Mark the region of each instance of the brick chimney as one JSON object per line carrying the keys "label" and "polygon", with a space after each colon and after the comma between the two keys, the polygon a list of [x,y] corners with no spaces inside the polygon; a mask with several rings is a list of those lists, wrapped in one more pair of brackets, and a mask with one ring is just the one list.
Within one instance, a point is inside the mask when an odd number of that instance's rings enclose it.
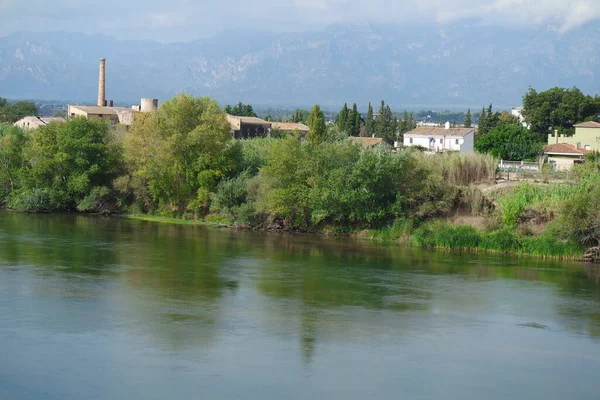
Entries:
{"label": "brick chimney", "polygon": [[100,59],[99,74],[98,99],[98,101],[97,105],[100,106],[106,106],[106,96],[105,77],[106,73],[105,69],[105,65],[106,61],[104,57]]}

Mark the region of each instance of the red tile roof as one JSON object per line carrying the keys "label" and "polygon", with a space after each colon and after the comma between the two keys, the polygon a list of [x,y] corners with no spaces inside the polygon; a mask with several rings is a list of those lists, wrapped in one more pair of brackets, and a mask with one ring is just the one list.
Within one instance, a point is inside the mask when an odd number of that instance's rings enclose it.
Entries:
{"label": "red tile roof", "polygon": [[563,143],[553,144],[544,146],[543,149],[546,154],[582,155],[594,153],[594,150],[579,149],[575,146],[571,144]]}
{"label": "red tile roof", "polygon": [[349,139],[355,142],[360,144],[364,147],[372,147],[378,145],[378,144],[383,142],[383,138],[362,137],[350,137]]}
{"label": "red tile roof", "polygon": [[586,122],[574,125],[575,127],[586,128],[600,128],[600,123],[592,121],[588,121]]}

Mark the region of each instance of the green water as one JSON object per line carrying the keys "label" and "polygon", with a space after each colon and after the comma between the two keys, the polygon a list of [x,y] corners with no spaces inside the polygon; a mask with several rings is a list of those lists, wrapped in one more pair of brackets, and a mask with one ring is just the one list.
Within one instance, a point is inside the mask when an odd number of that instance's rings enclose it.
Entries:
{"label": "green water", "polygon": [[13,399],[507,399],[599,399],[598,378],[600,371],[600,269],[588,266],[484,255],[438,253],[312,236],[275,235],[107,218],[66,215],[27,215],[0,213],[0,399]]}

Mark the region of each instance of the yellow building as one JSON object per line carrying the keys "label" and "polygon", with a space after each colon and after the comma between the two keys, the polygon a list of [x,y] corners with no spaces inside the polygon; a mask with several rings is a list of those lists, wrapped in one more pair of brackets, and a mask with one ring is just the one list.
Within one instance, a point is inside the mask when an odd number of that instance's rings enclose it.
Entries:
{"label": "yellow building", "polygon": [[600,123],[591,121],[590,121],[574,125],[576,133],[572,136],[556,135],[549,135],[548,140],[548,145],[563,143],[573,145],[576,149],[591,150],[599,151],[600,141]]}

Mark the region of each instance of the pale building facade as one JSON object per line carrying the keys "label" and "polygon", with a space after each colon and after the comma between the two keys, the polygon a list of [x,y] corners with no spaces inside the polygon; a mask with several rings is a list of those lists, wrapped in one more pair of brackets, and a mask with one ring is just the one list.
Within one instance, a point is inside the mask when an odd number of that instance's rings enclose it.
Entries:
{"label": "pale building facade", "polygon": [[447,151],[474,152],[474,148],[475,128],[451,128],[449,122],[443,127],[419,127],[404,134],[403,145],[406,147],[419,146],[431,151],[440,152]]}
{"label": "pale building facade", "polygon": [[591,121],[574,125],[575,129],[575,134],[572,136],[559,135],[555,133],[554,135],[548,135],[548,144],[556,144],[563,143],[573,145],[576,149],[590,150],[594,150],[598,151],[600,148],[600,123]]}
{"label": "pale building facade", "polygon": [[36,129],[42,126],[44,126],[52,122],[65,122],[65,119],[60,117],[45,117],[31,116],[27,116],[14,123],[13,125],[20,128],[25,129]]}

